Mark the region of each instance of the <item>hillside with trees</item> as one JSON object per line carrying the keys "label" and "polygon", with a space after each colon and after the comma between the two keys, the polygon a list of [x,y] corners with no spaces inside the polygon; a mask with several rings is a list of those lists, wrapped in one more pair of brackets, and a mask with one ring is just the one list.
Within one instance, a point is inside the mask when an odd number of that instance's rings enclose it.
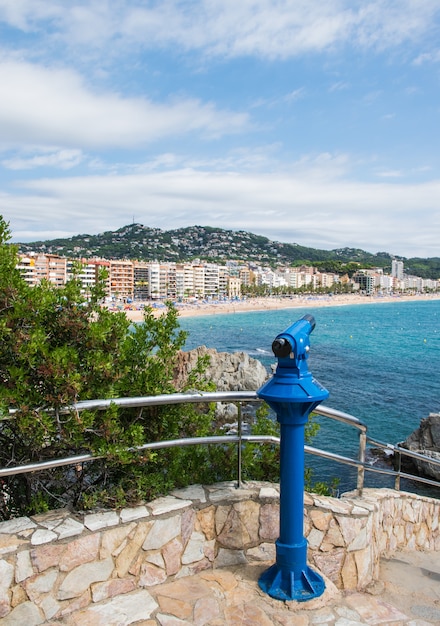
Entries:
{"label": "hillside with trees", "polygon": [[[100,257],[110,259],[131,259],[167,262],[185,262],[198,259],[221,263],[231,259],[272,266],[309,264],[317,266],[322,271],[341,273],[351,273],[359,267],[380,267],[389,273],[393,256],[386,252],[371,253],[360,249],[346,247],[329,251],[307,247],[294,243],[281,243],[250,232],[226,230],[207,226],[194,226],[166,231],[133,223],[114,231],[109,231],[95,235],[81,234],[68,238],[17,244],[22,253],[48,253],[75,258],[85,258]],[[404,261],[407,272],[425,278],[438,279],[440,275],[440,258],[419,259],[398,258]],[[353,268],[347,268],[351,263]]]}

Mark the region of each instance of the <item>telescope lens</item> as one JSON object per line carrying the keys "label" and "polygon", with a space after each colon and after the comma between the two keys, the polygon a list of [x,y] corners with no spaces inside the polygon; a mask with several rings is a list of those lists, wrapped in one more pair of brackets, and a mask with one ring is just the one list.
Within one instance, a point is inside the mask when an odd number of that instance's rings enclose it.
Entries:
{"label": "telescope lens", "polygon": [[279,337],[274,340],[272,344],[272,349],[276,357],[283,358],[288,356],[292,350],[292,347],[288,341],[284,337]]}

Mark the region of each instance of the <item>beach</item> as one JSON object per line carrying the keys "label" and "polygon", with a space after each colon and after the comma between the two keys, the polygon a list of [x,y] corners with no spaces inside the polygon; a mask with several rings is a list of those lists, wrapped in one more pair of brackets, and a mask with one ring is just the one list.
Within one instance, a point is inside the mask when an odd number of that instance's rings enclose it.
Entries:
{"label": "beach", "polygon": [[[211,302],[177,303],[176,307],[180,317],[189,317],[230,314],[243,312],[273,310],[296,308],[333,306],[378,304],[383,303],[440,299],[440,294],[432,294],[388,296],[370,296],[354,294],[343,294],[339,295],[311,295],[284,297],[266,297],[248,298],[240,300]],[[139,322],[143,320],[143,308],[128,308],[124,311],[130,321]],[[162,315],[166,306],[162,303],[155,303],[152,307],[153,313],[156,317]],[[150,303],[144,303],[146,307]]]}

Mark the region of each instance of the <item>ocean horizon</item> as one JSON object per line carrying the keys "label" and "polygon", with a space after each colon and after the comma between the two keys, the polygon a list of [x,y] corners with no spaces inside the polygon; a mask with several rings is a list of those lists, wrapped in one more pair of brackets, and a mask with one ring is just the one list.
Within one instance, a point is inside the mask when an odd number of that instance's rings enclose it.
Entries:
{"label": "ocean horizon", "polygon": [[[189,332],[185,350],[202,345],[226,352],[245,352],[262,362],[268,370],[276,361],[270,347],[276,335],[307,313],[312,314],[317,324],[310,337],[310,355],[308,363],[310,372],[330,393],[324,405],[352,414],[367,424],[369,437],[386,443],[395,444],[405,439],[431,413],[440,413],[440,380],[436,364],[440,357],[440,300],[429,300],[341,306],[313,307],[312,301],[308,307],[277,310],[242,312],[221,315],[180,318],[181,328]],[[319,417],[320,431],[311,445],[349,456],[357,457],[358,435],[356,430],[328,419]],[[316,480],[328,479],[329,473],[339,478],[341,491],[353,488],[355,484],[355,470],[306,455],[306,464],[313,467]],[[393,486],[393,480],[367,473],[366,486]]]}

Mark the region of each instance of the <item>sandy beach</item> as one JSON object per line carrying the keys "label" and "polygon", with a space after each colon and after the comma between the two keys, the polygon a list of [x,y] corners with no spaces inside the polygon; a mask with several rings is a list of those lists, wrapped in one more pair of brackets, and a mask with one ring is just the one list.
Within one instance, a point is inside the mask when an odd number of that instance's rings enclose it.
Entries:
{"label": "sandy beach", "polygon": [[[227,314],[254,311],[274,310],[295,308],[355,305],[362,305],[409,301],[440,300],[440,294],[420,295],[385,296],[377,297],[349,294],[328,296],[324,295],[310,296],[272,297],[248,298],[244,300],[209,303],[185,303],[176,305],[180,317],[189,317]],[[136,322],[143,321],[143,309],[126,309],[124,312],[131,321]],[[156,303],[153,310],[155,316],[160,316],[164,311],[165,305]]]}

